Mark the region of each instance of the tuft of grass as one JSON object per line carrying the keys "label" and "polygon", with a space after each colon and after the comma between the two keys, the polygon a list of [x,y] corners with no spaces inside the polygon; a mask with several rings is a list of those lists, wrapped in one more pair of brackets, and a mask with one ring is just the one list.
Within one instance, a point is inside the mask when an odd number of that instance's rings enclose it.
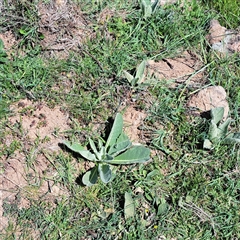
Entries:
{"label": "tuft of grass", "polygon": [[202,2],[209,5],[209,7],[215,9],[219,14],[220,21],[221,25],[222,25],[229,28],[235,28],[239,27],[239,23],[240,13],[239,14],[240,2],[237,0],[203,0]]}
{"label": "tuft of grass", "polygon": [[43,40],[43,36],[38,30],[38,21],[39,19],[37,7],[37,2],[23,1],[3,1],[1,10],[0,25],[0,32],[4,32],[10,29],[14,34],[17,40],[20,40],[18,46],[25,49],[26,52],[38,46],[39,41]]}
{"label": "tuft of grass", "polygon": [[0,83],[0,87],[3,100],[7,100],[16,101],[24,96],[28,98],[33,100],[41,98],[46,96],[49,88],[53,85],[53,81],[49,81],[49,77],[52,73],[51,70],[52,70],[50,65],[46,66],[43,60],[38,56],[24,56],[22,57],[15,57],[11,60],[7,61],[7,63],[0,65],[1,72],[0,77],[4,80]]}
{"label": "tuft of grass", "polygon": [[220,59],[218,58],[213,62],[211,67],[209,70],[209,81],[215,84],[217,84],[224,87],[226,90],[228,97],[228,101],[232,110],[229,115],[235,120],[236,120],[236,124],[239,124],[239,113],[237,109],[239,109],[239,87],[240,67],[239,60],[237,56],[238,55],[233,55],[233,56],[225,58]]}

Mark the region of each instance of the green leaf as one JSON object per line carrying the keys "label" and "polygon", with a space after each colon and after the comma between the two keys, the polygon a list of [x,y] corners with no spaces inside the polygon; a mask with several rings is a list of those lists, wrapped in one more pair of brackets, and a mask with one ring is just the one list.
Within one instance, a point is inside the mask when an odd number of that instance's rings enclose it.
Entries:
{"label": "green leaf", "polygon": [[209,127],[209,138],[212,142],[216,142],[220,140],[220,139],[225,137],[227,135],[228,127],[231,121],[232,120],[228,119],[218,127],[217,126],[216,124],[212,119]]}
{"label": "green leaf", "polygon": [[126,79],[127,79],[130,84],[131,84],[132,80],[134,79],[133,75],[132,75],[126,71],[124,69],[123,74]]}
{"label": "green leaf", "polygon": [[240,133],[231,133],[233,134],[229,134],[227,138],[225,138],[224,143],[229,144],[231,144],[240,143]]}
{"label": "green leaf", "polygon": [[98,168],[96,165],[95,167],[88,171],[83,175],[82,180],[83,184],[87,186],[91,186],[95,184],[97,182],[98,176]]}
{"label": "green leaf", "polygon": [[205,139],[203,144],[203,148],[206,149],[211,150],[213,148],[213,144],[212,143],[209,139]]}
{"label": "green leaf", "polygon": [[89,143],[91,148],[96,156],[97,156],[98,160],[101,160],[101,155],[97,150],[96,146],[92,139],[89,138]]}
{"label": "green leaf", "polygon": [[224,122],[218,127],[220,131],[220,137],[225,137],[227,135],[229,124],[230,126],[231,120],[232,119],[228,119]]}
{"label": "green leaf", "polygon": [[156,0],[152,5],[152,12],[153,14],[156,10],[158,6],[159,0]]}
{"label": "green leaf", "polygon": [[125,197],[124,195],[125,200],[124,205],[124,215],[125,219],[128,219],[130,217],[134,217],[135,215],[135,206],[132,196],[131,198],[131,194],[127,192],[125,192]]}
{"label": "green leaf", "polygon": [[209,138],[209,140],[214,141],[218,141],[220,139],[220,135],[218,134],[220,134],[220,130],[218,128],[216,124],[213,120],[211,120],[209,128],[209,134],[208,132]]}
{"label": "green leaf", "polygon": [[108,153],[109,155],[116,156],[120,153],[124,151],[132,145],[132,144],[128,137],[125,133],[122,133],[117,140],[116,144],[112,145],[109,150]]}
{"label": "green leaf", "polygon": [[114,158],[111,162],[111,164],[125,164],[142,163],[148,161],[150,158],[150,150],[147,148],[143,146],[133,146],[133,147],[129,149],[123,153]]}
{"label": "green leaf", "polygon": [[109,146],[111,146],[116,143],[117,139],[122,132],[123,124],[123,119],[121,114],[119,113],[117,113],[117,114],[114,121],[112,128],[107,140],[106,144],[106,148],[107,150]]}
{"label": "green leaf", "polygon": [[158,208],[157,215],[161,215],[165,213],[167,210],[168,206],[166,201],[165,198],[162,197],[161,200],[160,204],[158,204]]}
{"label": "green leaf", "polygon": [[98,141],[98,149],[100,150],[102,148],[103,144],[103,140],[99,138]]}
{"label": "green leaf", "polygon": [[131,83],[132,88],[133,87],[137,84],[138,80],[138,78],[134,78]]}
{"label": "green leaf", "polygon": [[97,160],[94,154],[93,154],[89,151],[84,148],[84,147],[77,143],[72,143],[72,144],[68,141],[63,141],[63,144],[67,146],[67,147],[73,151],[78,153],[82,156],[88,160],[93,161],[97,161]]}
{"label": "green leaf", "polygon": [[222,107],[219,107],[211,109],[210,113],[212,121],[217,125],[223,118],[224,112],[224,108]]}
{"label": "green leaf", "polygon": [[102,160],[102,162],[109,164],[112,163],[108,161],[111,161],[115,158],[113,156],[106,154]]}
{"label": "green leaf", "polygon": [[142,0],[141,3],[141,5],[143,13],[145,19],[151,16],[152,12],[152,10],[151,1],[149,0]]}
{"label": "green leaf", "polygon": [[155,176],[160,174],[159,170],[155,169],[154,170],[148,173],[146,177],[146,179],[150,180],[151,178]]}
{"label": "green leaf", "polygon": [[7,61],[7,55],[4,49],[4,44],[2,40],[0,38],[0,63],[6,63]]}
{"label": "green leaf", "polygon": [[26,35],[27,33],[28,32],[23,29],[20,29],[19,32],[21,35]]}
{"label": "green leaf", "polygon": [[106,157],[106,149],[103,145],[102,148],[101,148],[99,153],[100,155],[100,159],[101,161],[107,158],[105,157],[109,158],[108,157],[107,155]]}
{"label": "green leaf", "polygon": [[102,182],[107,183],[111,180],[112,174],[112,172],[110,166],[107,164],[99,164],[98,169],[100,177],[102,181]]}
{"label": "green leaf", "polygon": [[141,82],[144,76],[144,74],[146,67],[146,62],[144,59],[140,64],[137,69],[136,75],[135,77],[139,83]]}

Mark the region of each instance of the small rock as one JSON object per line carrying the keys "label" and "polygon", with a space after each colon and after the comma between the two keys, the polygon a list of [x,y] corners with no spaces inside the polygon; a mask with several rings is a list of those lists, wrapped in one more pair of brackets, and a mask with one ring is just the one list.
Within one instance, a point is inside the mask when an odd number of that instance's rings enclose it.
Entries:
{"label": "small rock", "polygon": [[225,54],[229,54],[237,52],[240,52],[240,33],[234,30],[229,30],[222,26],[220,24],[217,20],[213,19],[210,23],[209,33],[206,37],[212,48],[213,49],[221,53]]}
{"label": "small rock", "polygon": [[213,45],[222,41],[224,38],[225,33],[227,29],[224,27],[222,27],[218,21],[214,19],[210,21],[209,35],[206,36],[208,37],[206,37],[210,44]]}
{"label": "small rock", "polygon": [[202,63],[198,57],[193,53],[186,51],[179,56],[175,58],[165,58],[159,61],[149,60],[147,62],[147,68],[146,75],[153,77],[159,80],[167,80],[168,83],[170,83],[170,87],[176,87],[176,84],[183,83],[187,81],[189,85],[195,85],[205,81],[204,76],[202,71],[198,71],[202,68]]}
{"label": "small rock", "polygon": [[227,101],[226,98],[226,92],[223,87],[219,86],[211,86],[199,91],[199,92],[193,95],[189,100],[187,104],[187,107],[197,109],[193,111],[195,114],[200,115],[201,113],[209,111],[214,108],[219,107],[224,107],[224,114],[223,118],[226,119],[228,115],[229,110],[229,106]]}

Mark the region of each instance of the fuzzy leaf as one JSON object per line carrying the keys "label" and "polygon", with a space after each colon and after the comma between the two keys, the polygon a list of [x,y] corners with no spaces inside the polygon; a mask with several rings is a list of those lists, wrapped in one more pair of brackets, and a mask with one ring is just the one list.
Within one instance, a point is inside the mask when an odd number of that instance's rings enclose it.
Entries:
{"label": "fuzzy leaf", "polygon": [[112,145],[109,150],[108,154],[113,155],[111,156],[116,156],[120,153],[124,151],[131,146],[131,142],[126,134],[122,133],[117,140],[116,144]]}
{"label": "fuzzy leaf", "polygon": [[210,140],[209,139],[205,139],[203,144],[203,148],[206,149],[210,150],[211,148],[212,150],[213,146]]}
{"label": "fuzzy leaf", "polygon": [[98,178],[98,168],[96,165],[95,167],[88,171],[83,175],[82,180],[83,184],[87,186],[91,186],[95,184]]}
{"label": "fuzzy leaf", "polygon": [[224,122],[218,127],[221,132],[221,137],[225,137],[227,135],[229,124],[231,123],[231,119],[228,119]]}
{"label": "fuzzy leaf", "polygon": [[126,71],[124,69],[123,74],[126,79],[127,79],[130,84],[131,84],[133,79],[134,79],[133,75],[132,75]]}
{"label": "fuzzy leaf", "polygon": [[96,156],[97,156],[98,160],[101,160],[101,156],[97,149],[95,144],[92,139],[89,138],[89,143],[91,148]]}
{"label": "fuzzy leaf", "polygon": [[103,162],[108,163],[108,162],[113,160],[114,158],[114,157],[108,154],[106,154],[102,160]]}
{"label": "fuzzy leaf", "polygon": [[126,164],[141,163],[145,162],[150,159],[150,150],[147,148],[143,146],[133,146],[133,147],[129,149],[123,153],[114,158],[111,162],[111,164]]}
{"label": "fuzzy leaf", "polygon": [[125,192],[125,197],[124,195],[125,200],[124,205],[124,215],[125,219],[128,219],[130,217],[134,217],[135,215],[135,206],[132,196],[131,198],[131,194],[127,192]]}
{"label": "fuzzy leaf", "polygon": [[212,121],[217,125],[223,118],[224,112],[224,108],[222,107],[219,107],[211,109],[211,112],[210,113]]}
{"label": "fuzzy leaf", "polygon": [[224,141],[224,143],[229,144],[231,144],[240,143],[240,133],[231,133],[233,134],[229,134],[228,136]]}
{"label": "fuzzy leaf", "polygon": [[[105,159],[106,157],[106,149],[103,145],[102,148],[101,148],[99,153],[100,155],[100,159],[101,161]],[[108,159],[108,156],[107,157]]]}
{"label": "fuzzy leaf", "polygon": [[103,145],[103,142],[99,137],[98,142],[98,149],[100,150],[101,149]]}
{"label": "fuzzy leaf", "polygon": [[219,136],[220,131],[217,126],[215,122],[212,120],[211,120],[209,128],[209,134],[208,132],[209,138],[209,140],[214,141],[216,141],[220,139],[220,134]]}
{"label": "fuzzy leaf", "polygon": [[135,79],[137,79],[137,83],[138,82],[140,83],[142,80],[144,76],[144,72],[146,67],[146,62],[144,59],[137,68]]}
{"label": "fuzzy leaf", "polygon": [[79,153],[80,155],[88,160],[92,161],[96,161],[97,160],[94,154],[93,154],[89,151],[84,148],[84,147],[77,143],[72,143],[72,144],[68,141],[63,141],[64,146],[65,145],[70,149],[75,152]]}
{"label": "fuzzy leaf", "polygon": [[143,12],[144,18],[150,17],[152,13],[152,9],[151,2],[150,0],[141,0],[141,3]]}
{"label": "fuzzy leaf", "polygon": [[106,149],[116,143],[117,139],[122,132],[123,124],[123,119],[121,114],[119,113],[117,113],[117,114],[114,121],[112,128],[107,140],[106,145]]}
{"label": "fuzzy leaf", "polygon": [[167,210],[168,206],[166,201],[165,198],[164,199],[162,196],[161,201],[158,205],[158,208],[157,215],[161,215],[165,213]]}
{"label": "fuzzy leaf", "polygon": [[99,164],[98,169],[100,177],[102,181],[102,182],[107,183],[111,180],[112,174],[112,172],[110,166],[107,164]]}

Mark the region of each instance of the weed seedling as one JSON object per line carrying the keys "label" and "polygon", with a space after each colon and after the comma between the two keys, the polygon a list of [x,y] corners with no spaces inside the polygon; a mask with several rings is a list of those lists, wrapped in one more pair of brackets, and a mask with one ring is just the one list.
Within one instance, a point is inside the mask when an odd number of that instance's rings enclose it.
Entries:
{"label": "weed seedling", "polygon": [[128,72],[124,70],[123,73],[124,76],[128,81],[131,86],[132,87],[133,87],[140,84],[142,81],[144,77],[144,73],[146,68],[146,62],[144,59],[136,69],[136,71],[135,76],[134,76]]}
{"label": "weed seedling", "polygon": [[78,153],[87,160],[92,161],[96,163],[95,167],[85,173],[82,178],[82,182],[87,186],[90,186],[96,183],[99,175],[102,182],[107,183],[112,180],[112,172],[113,166],[111,165],[126,164],[143,163],[150,159],[150,150],[142,145],[133,146],[127,135],[123,131],[123,120],[122,115],[118,113],[114,121],[111,131],[105,144],[105,146],[103,140],[98,139],[98,149],[93,140],[89,138],[89,143],[92,151],[86,150],[83,146],[78,143],[71,143],[67,141],[63,142],[67,147],[73,151]]}
{"label": "weed seedling", "polygon": [[224,108],[222,107],[219,107],[212,109],[210,113],[211,115],[211,119],[209,127],[208,136],[208,138],[204,140],[203,148],[208,149],[212,149],[214,145],[215,144],[220,143],[218,142],[223,141],[223,143],[228,144],[240,143],[240,133],[228,133],[228,128],[230,124],[231,120],[229,119],[220,124],[221,120],[222,122],[224,112]]}

